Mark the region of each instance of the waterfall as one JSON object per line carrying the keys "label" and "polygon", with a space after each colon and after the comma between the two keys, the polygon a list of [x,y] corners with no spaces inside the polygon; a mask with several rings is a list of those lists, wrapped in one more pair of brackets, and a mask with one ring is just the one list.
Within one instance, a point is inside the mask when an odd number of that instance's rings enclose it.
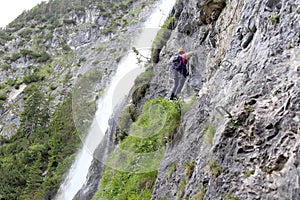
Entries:
{"label": "waterfall", "polygon": [[[134,83],[135,78],[144,71],[144,68],[137,64],[136,56],[134,52],[130,52],[119,63],[116,73],[112,78],[110,84],[106,89],[98,102],[96,114],[88,134],[83,145],[83,147],[79,152],[75,159],[75,161],[71,167],[66,178],[60,187],[56,199],[61,200],[71,200],[82,186],[85,182],[88,171],[93,159],[93,154],[95,150],[100,143],[108,127],[108,122],[109,118],[113,113],[114,108],[119,102],[119,100],[123,99],[129,92]],[[133,46],[137,48],[142,55],[146,57],[150,57],[152,43],[159,29],[166,19],[169,13],[177,0],[162,0],[157,8],[153,11],[148,19],[145,23],[141,32],[135,41]]]}

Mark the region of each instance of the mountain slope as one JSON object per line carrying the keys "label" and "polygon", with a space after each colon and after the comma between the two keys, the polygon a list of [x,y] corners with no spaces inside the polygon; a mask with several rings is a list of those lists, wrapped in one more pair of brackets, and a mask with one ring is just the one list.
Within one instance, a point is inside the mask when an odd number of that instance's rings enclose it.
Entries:
{"label": "mountain slope", "polygon": [[122,57],[129,51],[128,47],[136,30],[149,14],[153,1],[115,1],[51,0],[47,3],[43,2],[29,11],[25,12],[4,29],[0,30],[0,72],[1,76],[0,89],[0,132],[1,138],[0,155],[1,199],[53,199],[57,190],[67,171],[71,165],[75,155],[90,125],[96,109],[96,101],[108,83]]}
{"label": "mountain slope", "polygon": [[[299,162],[300,104],[299,75],[300,63],[299,57],[300,29],[299,22],[300,1],[243,1],[239,0],[227,1],[210,0],[212,1],[191,1],[187,3],[179,1],[173,14],[177,17],[176,27],[166,45],[160,53],[160,62],[154,67],[156,76],[152,80],[151,92],[148,97],[167,96],[170,86],[166,66],[169,59],[168,54],[183,46],[187,51],[194,50],[196,54],[192,60],[196,72],[201,74],[204,84],[200,90],[198,99],[189,112],[183,116],[181,124],[160,165],[152,198],[157,199],[225,199],[299,199]],[[199,83],[192,78],[186,92],[192,86]],[[226,111],[232,115],[227,117]]]}
{"label": "mountain slope", "polygon": [[[127,115],[132,116],[132,107],[138,113],[144,114],[141,108],[147,100],[161,97],[168,98],[172,82],[168,71],[170,57],[182,46],[188,51],[194,51],[195,55],[190,61],[194,72],[187,82],[183,94],[184,100],[194,93],[199,94],[189,112],[183,111],[180,125],[175,133],[167,133],[165,154],[160,163],[157,174],[152,174],[147,180],[156,177],[152,199],[292,199],[299,199],[299,137],[300,129],[299,124],[300,116],[299,109],[300,95],[299,86],[300,52],[299,17],[300,2],[290,0],[246,1],[203,0],[177,1],[165,28],[158,35],[152,50],[153,72],[150,83],[145,81],[143,86],[134,88],[131,94],[132,101]],[[104,199],[100,196],[119,190],[130,195],[131,190],[127,188],[128,184],[122,185],[114,180],[122,180],[120,183],[127,183],[136,174],[120,172],[109,168],[103,173],[115,181],[110,182],[101,179],[98,193],[95,199]],[[114,134],[121,137],[120,145],[122,146],[126,132],[116,130]],[[134,181],[148,186],[152,184],[142,178]],[[139,198],[144,198],[138,186],[135,192],[140,194]],[[138,123],[139,118],[134,115],[133,119]],[[148,145],[154,152],[156,148]]]}

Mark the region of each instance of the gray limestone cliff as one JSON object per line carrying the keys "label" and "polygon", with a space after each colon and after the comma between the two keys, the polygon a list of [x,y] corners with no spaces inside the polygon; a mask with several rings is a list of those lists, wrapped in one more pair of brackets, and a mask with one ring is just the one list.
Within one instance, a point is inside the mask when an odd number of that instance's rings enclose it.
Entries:
{"label": "gray limestone cliff", "polygon": [[[184,96],[188,95],[188,91],[195,85],[199,84],[201,88],[198,94],[198,98],[190,111],[183,116],[181,124],[171,144],[167,146],[166,154],[161,162],[152,198],[157,199],[252,199],[284,199],[295,200],[300,199],[300,154],[299,150],[300,118],[300,22],[300,1],[286,0],[251,1],[247,0],[213,0],[201,1],[178,1],[172,14],[176,17],[176,25],[159,56],[160,61],[154,66],[155,74],[151,83],[149,97],[168,96],[171,86],[167,69],[170,52],[175,52],[181,45],[188,51],[196,51],[192,61],[196,72],[201,75],[195,84],[186,84]],[[189,78],[195,82],[193,75]]]}
{"label": "gray limestone cliff", "polygon": [[[300,135],[300,55],[300,1],[286,0],[270,0],[266,1],[234,0],[191,0],[187,1],[179,0],[169,16],[173,21],[161,46],[155,48],[152,55],[154,74],[143,95],[135,101],[137,96],[132,92],[132,98],[138,110],[147,99],[160,97],[168,98],[172,84],[172,80],[169,70],[169,61],[171,57],[178,48],[183,47],[188,51],[194,51],[194,55],[190,61],[193,73],[189,77],[183,90],[182,98],[186,100],[197,94],[197,99],[189,111],[182,116],[181,124],[171,142],[167,145],[165,155],[160,164],[154,189],[152,199],[209,199],[213,200],[222,199],[262,199],[295,200],[300,199],[300,154],[299,149]],[[93,169],[88,176],[93,177]]]}
{"label": "gray limestone cliff", "polygon": [[[300,49],[300,0],[178,0],[171,13],[167,32],[162,39],[161,45],[152,51],[153,75],[145,84],[137,86],[130,94],[137,113],[141,112],[142,106],[146,100],[159,97],[168,98],[172,84],[169,68],[171,56],[181,47],[195,52],[190,61],[192,73],[187,80],[181,97],[188,101],[193,95],[196,99],[190,110],[182,116],[180,125],[170,143],[166,144],[166,152],[159,166],[152,199],[203,199],[296,200],[300,199]],[[96,99],[108,84],[121,59],[126,53],[136,30],[149,15],[154,1],[130,1],[121,3],[114,1],[93,2],[77,1],[81,4],[71,7],[72,1],[65,1],[69,5],[63,5],[54,12],[53,7],[59,5],[59,0],[41,4],[28,13],[24,13],[5,29],[0,29],[0,128],[1,144],[9,141],[21,126],[24,107],[32,105],[25,100],[32,95],[26,88],[31,85],[36,84],[45,96],[47,110],[51,116],[55,111],[57,106],[73,93],[73,111],[83,115],[73,116],[79,133],[86,131],[95,111]],[[77,195],[77,199],[90,199],[95,192],[105,166],[95,158],[91,167],[86,183]],[[106,146],[106,142],[112,141],[116,145],[118,128],[112,116],[106,137],[98,148],[98,152],[111,152],[115,146]],[[48,166],[41,168],[40,176],[49,176]],[[49,198],[54,196],[56,189],[52,189]]]}

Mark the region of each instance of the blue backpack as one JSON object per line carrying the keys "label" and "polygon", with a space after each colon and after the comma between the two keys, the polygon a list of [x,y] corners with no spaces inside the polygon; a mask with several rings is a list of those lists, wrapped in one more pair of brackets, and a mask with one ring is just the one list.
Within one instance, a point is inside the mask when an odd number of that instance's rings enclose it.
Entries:
{"label": "blue backpack", "polygon": [[184,56],[180,55],[175,55],[177,56],[173,56],[171,60],[172,62],[172,69],[176,70],[186,77],[187,76],[189,75],[187,68],[187,61]]}

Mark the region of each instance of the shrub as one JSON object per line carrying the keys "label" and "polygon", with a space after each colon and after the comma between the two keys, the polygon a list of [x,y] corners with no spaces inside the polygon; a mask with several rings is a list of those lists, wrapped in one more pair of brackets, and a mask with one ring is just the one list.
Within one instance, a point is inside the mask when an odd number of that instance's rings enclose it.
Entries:
{"label": "shrub", "polygon": [[171,31],[167,29],[164,28],[159,30],[154,40],[151,51],[151,59],[154,63],[158,63],[159,61],[159,57],[160,51],[161,51],[163,47],[166,43],[171,34]]}
{"label": "shrub", "polygon": [[7,86],[7,84],[0,84],[0,90],[3,89],[5,89]]}
{"label": "shrub", "polygon": [[207,191],[203,188],[205,187],[201,187],[199,191],[198,190],[198,194],[197,192],[193,197],[192,200],[203,200],[206,192]]}
{"label": "shrub", "polygon": [[112,169],[107,167],[102,176],[101,180],[101,184],[99,184],[100,190],[94,195],[93,200],[104,199],[102,200],[111,199],[118,200],[129,199],[140,200],[151,199],[153,188],[157,175],[157,171],[147,173],[143,173],[139,174],[119,171]]}
{"label": "shrub", "polygon": [[5,101],[7,98],[6,92],[4,90],[0,90],[0,100]]}
{"label": "shrub", "polygon": [[247,104],[245,105],[244,106],[245,111],[249,113],[253,112],[253,107],[251,105]]}
{"label": "shrub", "polygon": [[[74,155],[77,151],[80,144],[80,140],[76,133],[76,129],[72,117],[72,98],[68,97],[63,103],[58,106],[52,117],[45,115],[49,112],[47,98],[41,90],[41,88],[28,86],[25,93],[31,94],[25,102],[20,128],[16,134],[8,141],[0,147],[0,160],[1,166],[0,175],[1,179],[0,184],[1,189],[0,194],[1,198],[6,199],[43,199],[47,196],[50,199],[54,199],[54,195],[62,182],[65,174],[69,169],[75,157]],[[42,126],[35,126],[35,130],[31,132],[29,136],[25,137],[23,130],[25,127],[30,128],[37,123],[45,124]],[[27,120],[34,122],[27,124]],[[43,175],[44,172],[48,172]]]}
{"label": "shrub", "polygon": [[1,65],[1,69],[5,71],[8,71],[6,70],[10,69],[10,65],[5,63],[6,64]]}
{"label": "shrub", "polygon": [[134,105],[131,104],[131,105],[125,107],[121,112],[119,117],[118,118],[117,123],[118,121],[119,130],[120,130],[118,134],[117,135],[119,141],[123,140],[124,139],[128,136],[129,129],[131,124],[135,121],[136,121],[137,115],[137,114],[135,111]]}
{"label": "shrub", "polygon": [[159,59],[159,55],[161,50],[166,43],[171,34],[171,29],[172,31],[175,27],[176,19],[173,15],[172,17],[169,17],[164,24],[163,23],[162,29],[159,30],[153,42],[151,53],[151,59],[154,63],[158,63]]}
{"label": "shrub", "polygon": [[278,23],[279,23],[280,15],[276,14],[274,14],[270,16],[269,19],[271,21],[272,25],[274,25]]}
{"label": "shrub", "polygon": [[4,31],[1,30],[0,33],[0,39],[7,41],[11,40],[14,38],[12,36],[8,34]]}
{"label": "shrub", "polygon": [[100,61],[98,60],[96,60],[92,62],[92,66],[93,64],[94,66],[98,64],[99,64]]}
{"label": "shrub", "polygon": [[50,89],[53,90],[54,90],[59,86],[56,84],[52,84],[51,86],[50,84]]}
{"label": "shrub", "polygon": [[181,180],[178,188],[178,192],[176,200],[181,200],[183,197],[185,193],[185,188],[187,184],[187,182],[184,178],[183,180]]}
{"label": "shrub", "polygon": [[33,53],[33,51],[31,50],[26,49],[22,49],[21,48],[20,53],[23,57],[29,56],[27,55],[32,55]]}
{"label": "shrub", "polygon": [[17,82],[17,78],[15,79],[9,79],[6,84],[10,86],[14,86]]}
{"label": "shrub", "polygon": [[33,32],[33,29],[29,28],[26,28],[22,30],[19,32],[19,35],[22,37],[30,36]]}
{"label": "shrub", "polygon": [[18,59],[22,57],[22,55],[18,52],[14,53],[10,56],[10,61],[14,62],[18,60]]}
{"label": "shrub", "polygon": [[[80,76],[80,80],[78,80],[73,90],[73,116],[74,120],[76,123],[80,123],[80,126],[77,126],[77,129],[80,133],[83,138],[85,137],[92,122],[96,109],[96,100],[95,93],[88,89],[89,88],[93,87],[96,83],[100,82],[102,78],[102,72],[97,70],[90,70],[85,73],[85,74]],[[68,75],[66,75],[66,81],[69,81]]]}
{"label": "shrub", "polygon": [[63,23],[65,24],[69,24],[76,25],[76,20],[74,19],[63,19]]}
{"label": "shrub", "polygon": [[238,200],[237,196],[236,196],[233,194],[227,194],[225,198],[225,200]]}
{"label": "shrub", "polygon": [[69,45],[65,45],[61,48],[65,51],[70,51],[71,49]]}
{"label": "shrub", "polygon": [[176,162],[173,162],[170,166],[168,170],[167,175],[168,179],[171,178],[172,174],[176,171],[177,167]]}
{"label": "shrub", "polygon": [[131,92],[132,100],[133,104],[137,104],[141,99],[145,97],[145,96],[148,91],[149,87],[150,87],[149,82],[151,79],[153,75],[153,68],[149,67],[151,68],[148,68],[141,74],[136,78],[134,82],[134,86],[131,90]]}
{"label": "shrub", "polygon": [[209,167],[211,174],[214,178],[218,177],[222,172],[222,170],[221,166],[218,165],[215,160],[211,160],[213,161],[210,161],[208,165],[209,165]]}
{"label": "shrub", "polygon": [[194,171],[195,166],[195,162],[193,161],[194,162],[190,162],[186,163],[185,175],[187,179],[190,179]]}
{"label": "shrub", "polygon": [[80,63],[85,62],[86,62],[87,59],[85,57],[81,57],[79,60]]}
{"label": "shrub", "polygon": [[175,16],[172,16],[170,17],[166,20],[162,26],[162,28],[164,28],[172,30],[175,28],[176,19]]}
{"label": "shrub", "polygon": [[244,173],[245,177],[248,177],[255,173],[255,170],[252,169],[252,170],[245,171]]}
{"label": "shrub", "polygon": [[[107,165],[116,170],[107,167],[100,181],[99,189],[94,198],[95,199],[112,199],[116,200],[129,198],[130,199],[151,199],[151,196],[157,174],[156,170],[164,154],[162,141],[165,136],[176,129],[180,120],[180,110],[177,102],[171,102],[164,99],[151,99],[146,102],[144,106],[141,114],[136,121],[131,124],[128,136],[120,142],[119,148],[114,151],[108,158]],[[129,173],[117,171],[118,170],[127,171]],[[123,152],[129,152],[125,156]]]}
{"label": "shrub", "polygon": [[42,52],[37,59],[37,62],[42,63],[47,61],[52,57],[46,52]]}
{"label": "shrub", "polygon": [[211,145],[215,134],[215,129],[213,125],[212,124],[208,124],[204,130],[203,133],[205,143]]}
{"label": "shrub", "polygon": [[48,33],[44,38],[47,42],[47,40],[52,40],[53,38],[53,34],[52,33]]}
{"label": "shrub", "polygon": [[23,81],[25,84],[29,84],[34,82],[38,82],[42,80],[42,77],[37,73],[33,73],[33,74],[25,76],[24,78],[23,76]]}

